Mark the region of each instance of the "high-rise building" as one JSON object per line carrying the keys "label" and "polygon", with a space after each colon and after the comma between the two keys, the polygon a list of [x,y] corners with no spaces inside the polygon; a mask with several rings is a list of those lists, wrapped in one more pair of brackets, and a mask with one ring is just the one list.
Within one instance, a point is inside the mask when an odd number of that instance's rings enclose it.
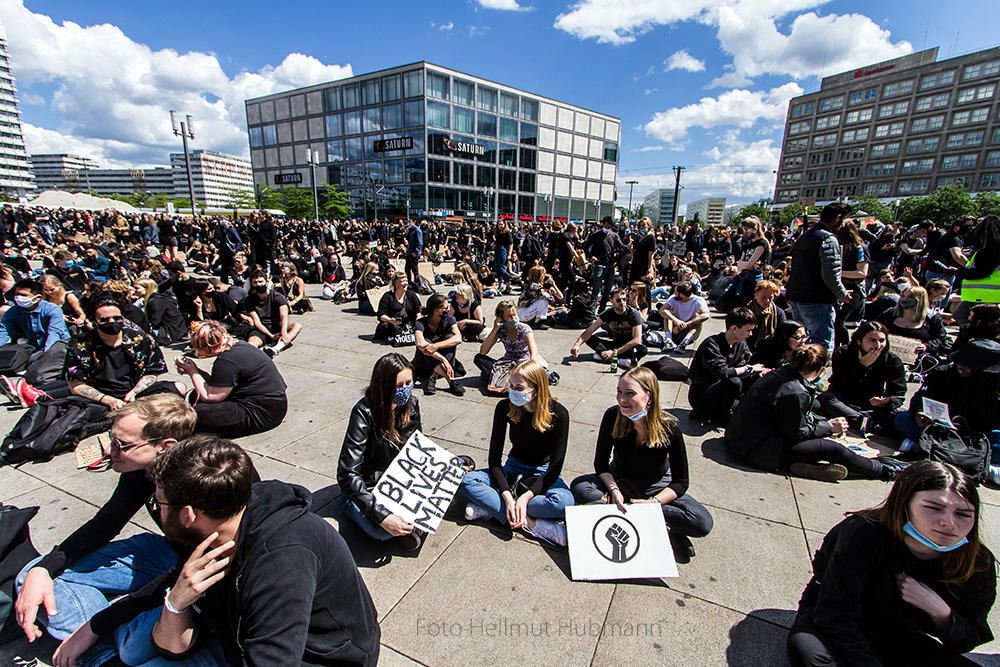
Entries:
{"label": "high-rise building", "polygon": [[245,101],[254,181],[274,188],[289,184],[309,189],[312,177],[306,151],[319,156],[316,184],[332,183],[349,195],[358,216],[393,215],[457,216],[465,219],[527,221],[598,219],[613,214],[621,128],[617,118],[424,62],[417,63]]}
{"label": "high-rise building", "polygon": [[35,188],[33,176],[24,143],[14,80],[11,70],[6,47],[6,30],[0,22],[0,190],[16,196],[23,196]]}
{"label": "high-rise building", "polygon": [[97,161],[86,157],[68,154],[30,154],[29,159],[36,187],[40,191],[57,190],[86,192],[90,187],[90,174],[99,168]]}
{"label": "high-rise building", "polygon": [[718,225],[723,223],[726,204],[726,198],[705,198],[687,204],[686,212],[685,216],[688,221],[694,221],[696,216],[701,224]]}
{"label": "high-rise building", "polygon": [[[209,207],[225,207],[230,205],[233,191],[253,192],[254,188],[250,161],[246,158],[205,150],[196,150],[189,153],[195,200]],[[172,153],[170,157],[174,196],[186,198],[190,197],[183,153]]]}
{"label": "high-rise building", "polygon": [[780,206],[806,199],[820,206],[832,200],[866,194],[886,198],[928,194],[939,187],[958,184],[970,192],[1000,190],[1000,120],[997,103],[1000,86],[1000,47],[938,61],[938,47],[823,78],[819,91],[793,98],[789,103],[781,157],[777,174],[775,203]]}
{"label": "high-rise building", "polygon": [[643,208],[644,214],[652,220],[654,225],[669,226],[676,220],[676,208],[673,188],[667,189],[659,189],[655,190],[646,196],[643,201]]}

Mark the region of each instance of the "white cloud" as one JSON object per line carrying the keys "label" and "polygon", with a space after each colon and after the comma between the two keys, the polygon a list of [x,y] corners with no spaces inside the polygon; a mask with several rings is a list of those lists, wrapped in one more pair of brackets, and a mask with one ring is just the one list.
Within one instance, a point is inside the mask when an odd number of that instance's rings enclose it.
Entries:
{"label": "white cloud", "polygon": [[636,149],[632,149],[631,153],[632,152],[651,152],[660,151],[664,150],[665,146],[661,145],[652,145],[650,146],[646,146]]}
{"label": "white cloud", "polygon": [[699,102],[682,107],[676,107],[656,114],[644,127],[647,135],[666,143],[679,144],[687,140],[689,129],[694,127],[711,128],[722,126],[735,126],[741,128],[750,128],[761,120],[776,124],[782,124],[786,116],[788,100],[803,93],[803,89],[796,83],[788,83],[770,90],[753,92],[743,89],[727,91],[716,97],[704,97]]}
{"label": "white cloud", "polygon": [[529,11],[533,8],[519,5],[517,0],[477,0],[480,6],[487,9],[514,11]]}
{"label": "white cloud", "polygon": [[690,55],[686,50],[681,50],[671,55],[664,63],[666,71],[677,69],[682,69],[691,72],[705,71],[705,65],[704,61],[699,60]]}
{"label": "white cloud", "polygon": [[490,30],[490,26],[478,26],[470,25],[468,28],[468,34],[469,38],[481,38],[487,36]]}
{"label": "white cloud", "polygon": [[818,16],[814,11],[796,15],[786,35],[777,29],[777,19],[822,6],[827,0],[613,0],[580,0],[567,12],[557,16],[554,26],[581,39],[595,38],[599,43],[619,45],[634,41],[637,37],[657,27],[692,21],[715,28],[721,48],[733,57],[730,73],[715,79],[711,85],[745,85],[749,78],[765,74],[783,74],[801,78],[821,74],[830,74],[910,53],[913,47],[906,41],[893,43],[889,31],[882,29],[866,16],[858,14]]}
{"label": "white cloud", "polygon": [[39,106],[47,104],[45,98],[40,95],[28,93],[29,94],[18,95],[21,103]]}
{"label": "white cloud", "polygon": [[430,24],[432,28],[436,28],[442,31],[451,31],[454,27],[454,23],[449,21],[448,23],[438,25],[435,22],[431,21]]}
{"label": "white cloud", "polygon": [[652,88],[648,89],[645,89],[644,94],[647,96],[657,91],[657,88]]}
{"label": "white cloud", "polygon": [[[741,87],[750,85],[754,82],[742,74],[734,71],[729,71],[717,77],[713,78],[706,88],[724,87],[729,88]],[[727,69],[732,69],[732,66],[727,65]]]}
{"label": "white cloud", "polygon": [[248,153],[244,99],[353,75],[350,65],[327,65],[308,55],[291,53],[277,66],[268,65],[255,72],[243,71],[231,77],[224,72],[215,54],[193,52],[181,54],[169,49],[156,51],[127,37],[118,27],[107,24],[85,27],[68,21],[58,25],[47,16],[26,10],[22,0],[0,0],[0,11],[7,29],[9,54],[21,88],[30,91],[32,84],[54,84],[51,106],[63,116],[59,129],[33,127],[25,132],[29,152],[68,152],[74,147],[104,164],[166,164],[168,153],[180,150],[169,123],[169,109],[194,116],[196,138],[192,147],[244,155]]}

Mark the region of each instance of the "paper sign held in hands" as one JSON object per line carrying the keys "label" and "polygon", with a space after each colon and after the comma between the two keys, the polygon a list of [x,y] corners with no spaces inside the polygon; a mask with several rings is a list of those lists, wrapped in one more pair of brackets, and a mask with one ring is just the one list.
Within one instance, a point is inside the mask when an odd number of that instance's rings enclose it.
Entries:
{"label": "paper sign held in hands", "polygon": [[373,491],[376,501],[390,511],[428,533],[435,532],[460,485],[464,472],[464,462],[433,442],[417,430],[410,438],[383,474]]}
{"label": "paper sign held in hands", "polygon": [[893,334],[889,334],[889,347],[891,351],[901,358],[904,364],[909,366],[915,363],[918,356],[916,349],[917,345],[922,345],[921,341],[916,339]]}
{"label": "paper sign held in hands", "polygon": [[615,504],[573,506],[566,508],[566,519],[572,580],[599,580],[676,577],[678,573],[661,507],[658,503],[629,504],[624,514]]}

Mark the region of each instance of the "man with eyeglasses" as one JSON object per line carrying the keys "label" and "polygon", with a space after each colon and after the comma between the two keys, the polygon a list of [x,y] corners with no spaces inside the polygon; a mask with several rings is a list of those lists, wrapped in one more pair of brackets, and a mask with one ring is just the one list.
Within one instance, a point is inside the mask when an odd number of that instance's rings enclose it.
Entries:
{"label": "man with eyeglasses", "polygon": [[[114,540],[140,510],[156,489],[145,473],[156,456],[193,433],[197,418],[194,409],[180,397],[172,394],[160,394],[136,399],[108,415],[113,421],[107,455],[113,470],[120,474],[115,490],[93,518],[76,530],[45,556],[29,563],[15,579],[19,592],[15,607],[16,619],[31,643],[43,635],[35,620],[40,620],[53,638],[64,640],[109,604],[107,598],[136,590],[174,566],[177,559],[176,546],[160,535],[144,533],[120,540]],[[114,641],[119,634],[124,641],[128,634],[127,629],[97,644],[79,664],[87,666],[103,665],[118,657],[118,648]],[[151,518],[160,526],[160,513],[149,511]],[[40,606],[45,613],[38,619]]]}
{"label": "man with eyeglasses", "polygon": [[[618,357],[621,367],[626,368],[637,363],[648,352],[647,348],[642,342],[642,317],[638,310],[628,305],[626,292],[621,288],[616,288],[611,291],[611,306],[602,312],[581,334],[575,342],[570,351],[571,356],[577,358],[581,345],[586,344],[597,352],[601,360],[610,360],[614,357]],[[606,326],[609,335],[595,335],[595,331]]]}

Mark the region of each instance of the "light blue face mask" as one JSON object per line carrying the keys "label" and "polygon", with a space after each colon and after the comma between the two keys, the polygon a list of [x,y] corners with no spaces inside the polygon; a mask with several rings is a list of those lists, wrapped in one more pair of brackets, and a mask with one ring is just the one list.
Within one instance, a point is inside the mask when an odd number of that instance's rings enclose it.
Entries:
{"label": "light blue face mask", "polygon": [[512,329],[516,327],[519,323],[519,318],[515,317],[503,323],[506,329]]}
{"label": "light blue face mask", "polygon": [[527,405],[532,399],[527,391],[520,391],[513,389],[509,389],[508,398],[513,405],[520,407]]}
{"label": "light blue face mask", "polygon": [[903,528],[904,532],[912,537],[921,544],[937,552],[946,553],[954,550],[968,543],[968,538],[964,537],[958,542],[951,546],[941,546],[935,543],[920,533],[915,527],[909,519]]}
{"label": "light blue face mask", "polygon": [[647,416],[648,412],[647,408],[644,407],[641,411],[633,415],[627,415],[625,416],[633,422],[636,422],[646,416]]}

